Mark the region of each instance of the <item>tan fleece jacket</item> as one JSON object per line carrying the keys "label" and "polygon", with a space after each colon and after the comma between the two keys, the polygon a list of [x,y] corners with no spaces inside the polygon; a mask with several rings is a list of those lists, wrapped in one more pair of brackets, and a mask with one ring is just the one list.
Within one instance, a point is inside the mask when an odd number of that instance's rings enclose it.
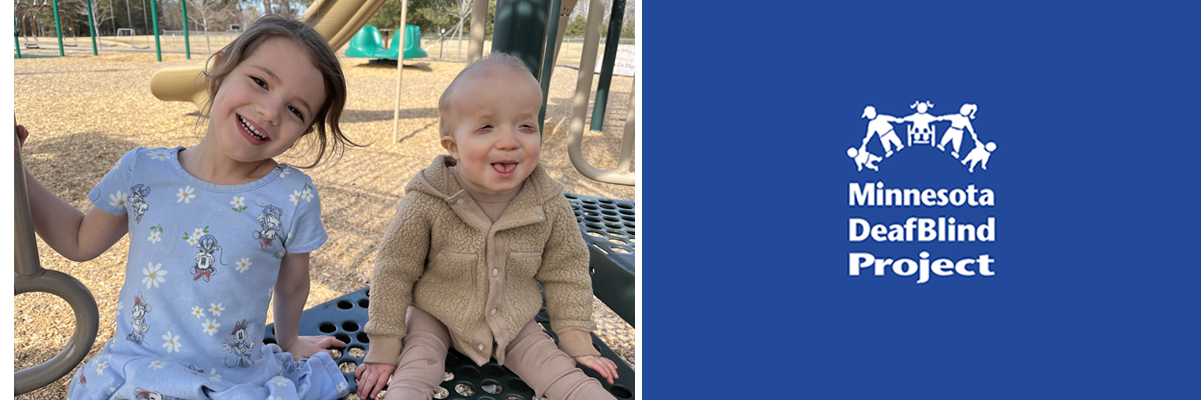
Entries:
{"label": "tan fleece jacket", "polygon": [[[406,331],[405,314],[410,303],[430,313],[447,326],[455,348],[481,366],[494,356],[503,365],[505,348],[522,327],[534,317],[542,306],[541,284],[545,292],[547,310],[561,350],[572,356],[600,355],[591,344],[589,333],[596,327],[592,319],[592,290],[588,267],[588,252],[569,204],[561,194],[562,187],[539,166],[535,168],[502,216],[493,224],[455,180],[447,169],[457,161],[444,154],[411,180],[382,241],[371,280],[368,324],[363,327],[371,343],[365,362],[396,365]],[[473,333],[484,326],[491,331],[495,343],[473,340]]]}

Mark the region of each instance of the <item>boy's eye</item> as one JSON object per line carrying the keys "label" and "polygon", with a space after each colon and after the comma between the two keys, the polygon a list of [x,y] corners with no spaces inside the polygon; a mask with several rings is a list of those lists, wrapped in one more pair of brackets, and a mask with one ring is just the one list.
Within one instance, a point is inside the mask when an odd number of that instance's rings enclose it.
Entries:
{"label": "boy's eye", "polygon": [[295,107],[290,106],[288,107],[291,112],[298,117],[303,120],[304,118],[303,114],[299,109]]}
{"label": "boy's eye", "polygon": [[263,79],[253,76],[251,76],[252,81],[256,84],[261,87],[266,88],[266,83]]}

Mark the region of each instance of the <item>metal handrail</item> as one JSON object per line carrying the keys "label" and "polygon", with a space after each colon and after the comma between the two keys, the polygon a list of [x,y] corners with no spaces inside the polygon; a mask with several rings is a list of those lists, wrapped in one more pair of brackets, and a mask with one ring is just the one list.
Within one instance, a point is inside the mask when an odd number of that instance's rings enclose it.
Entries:
{"label": "metal handrail", "polygon": [[[600,36],[603,13],[594,11],[588,15],[585,38],[580,63],[576,91],[573,97],[572,117],[568,137],[568,151],[571,162],[580,173],[591,179],[607,183],[631,186],[635,185],[635,175],[628,170],[633,155],[635,102],[634,92],[631,88],[629,112],[626,122],[617,170],[602,170],[591,165],[584,157],[581,150],[585,119],[587,111]],[[604,0],[591,0],[589,10],[603,10]]]}
{"label": "metal handrail", "polygon": [[97,304],[91,292],[81,282],[62,272],[42,268],[39,258],[20,150],[19,140],[15,157],[15,218],[14,222],[15,250],[15,295],[32,292],[48,293],[62,298],[72,307],[76,320],[76,327],[71,339],[61,351],[49,360],[39,365],[16,372],[14,382],[16,396],[44,387],[69,373],[80,363],[90,350],[95,341],[98,330],[99,316]]}

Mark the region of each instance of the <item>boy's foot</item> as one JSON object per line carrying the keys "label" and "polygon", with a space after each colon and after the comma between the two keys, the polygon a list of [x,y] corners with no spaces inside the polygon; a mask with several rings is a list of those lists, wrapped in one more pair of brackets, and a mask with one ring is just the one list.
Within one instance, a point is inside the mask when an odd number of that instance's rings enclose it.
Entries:
{"label": "boy's foot", "polygon": [[891,156],[893,153],[893,151],[888,151],[885,156],[886,158]]}
{"label": "boy's foot", "polygon": [[937,146],[940,151],[945,151],[945,150],[944,146],[940,144],[940,145]]}
{"label": "boy's foot", "polygon": [[954,155],[952,156],[958,159],[959,157],[958,153],[956,151],[952,151],[952,153],[950,154]]}

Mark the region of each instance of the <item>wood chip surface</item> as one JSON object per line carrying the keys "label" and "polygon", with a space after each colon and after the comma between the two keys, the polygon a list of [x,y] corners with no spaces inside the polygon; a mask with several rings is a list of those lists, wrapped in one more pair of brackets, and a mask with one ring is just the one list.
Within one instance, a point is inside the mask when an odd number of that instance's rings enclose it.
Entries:
{"label": "wood chip surface", "polygon": [[[196,119],[197,107],[190,103],[160,101],[149,92],[150,77],[161,68],[201,64],[207,55],[193,53],[191,61],[180,54],[163,54],[163,62],[156,62],[154,53],[103,52],[95,57],[88,52],[69,52],[67,57],[29,57],[15,60],[15,110],[17,121],[32,132],[23,151],[26,167],[54,193],[85,212],[92,207],[85,196],[122,154],[136,147],[190,147],[202,140],[204,125]],[[396,101],[396,66],[370,64],[364,59],[343,58],[341,63],[348,80],[349,96],[341,127],[353,140],[369,147],[348,149],[337,163],[327,163],[307,171],[322,191],[323,221],[331,239],[311,258],[311,290],[306,309],[368,286],[380,239],[403,192],[403,185],[443,150],[437,140],[437,99],[465,63],[412,60],[404,61],[398,141],[393,142],[393,118]],[[577,172],[568,158],[566,145],[577,70],[557,66],[551,82],[541,161],[553,178],[564,184],[566,192],[634,201],[634,188],[595,182]],[[42,292],[16,295],[14,307],[14,369],[31,368],[53,357],[68,343],[76,324],[67,302]],[[122,284],[129,239],[128,235],[101,256],[81,264],[65,259],[38,239],[42,267],[63,272],[78,279],[91,290],[99,306],[100,328],[96,342],[83,362],[89,361],[113,335],[118,292]],[[615,75],[611,86],[603,133],[584,131],[583,152],[591,164],[603,169],[615,169],[634,79]],[[597,332],[630,366],[636,366],[634,330],[597,299]],[[18,397],[22,399],[64,399],[73,372],[46,387]],[[304,146],[299,145],[277,161],[303,165],[306,159],[296,153]],[[22,50],[22,56],[57,55],[57,50]]]}

